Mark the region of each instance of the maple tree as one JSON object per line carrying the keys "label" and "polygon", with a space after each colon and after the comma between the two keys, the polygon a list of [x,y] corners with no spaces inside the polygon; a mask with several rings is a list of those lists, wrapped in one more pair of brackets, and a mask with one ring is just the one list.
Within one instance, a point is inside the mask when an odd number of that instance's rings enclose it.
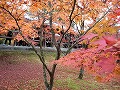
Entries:
{"label": "maple tree", "polygon": [[[59,59],[61,55],[61,44],[65,36],[66,35],[72,33],[76,36],[73,41],[75,42],[70,46],[69,47],[66,53],[66,56],[77,43],[82,41],[88,37],[84,37],[88,31],[89,31],[94,28],[100,25],[99,23],[106,24],[103,22],[109,22],[107,21],[102,21],[102,19],[106,17],[111,18],[112,16],[112,21],[111,19],[109,23],[114,23],[114,20],[118,20],[117,16],[119,16],[119,6],[120,2],[117,0],[65,0],[67,1],[61,0],[0,0],[0,34],[4,34],[5,33],[10,29],[14,30],[17,29],[18,33],[16,37],[15,35],[15,39],[19,39],[17,40],[23,39],[30,45],[31,45],[33,49],[38,56],[43,65],[44,82],[47,90],[52,90],[56,65],[58,64],[53,64],[52,69],[49,69],[46,63],[45,62],[43,50],[42,46],[42,42],[44,37],[43,33],[47,31],[51,33],[52,44],[56,47],[56,56],[55,61]],[[36,43],[30,39],[35,37],[39,37],[39,42],[40,52],[38,52],[35,48],[34,44]],[[59,33],[62,32],[59,38],[56,38],[54,34]],[[74,26],[77,26],[78,35],[76,33],[73,29]],[[48,20],[49,22],[49,27],[46,27],[45,24]],[[86,25],[85,21],[91,21],[91,23]],[[27,19],[24,17],[28,15]],[[99,30],[99,28],[98,28],[94,30]],[[91,53],[93,51],[91,51],[87,53]],[[72,61],[75,61],[74,57]],[[48,75],[50,79],[47,78]],[[89,37],[90,39],[93,37]],[[107,28],[109,27],[106,27],[108,24],[105,27]],[[116,13],[115,15],[113,14]],[[80,32],[83,31],[82,33]],[[68,39],[71,40],[73,39]]]}
{"label": "maple tree", "polygon": [[[101,82],[108,81],[112,78],[117,78],[119,81],[120,71],[120,61],[119,63],[120,57],[120,39],[116,39],[115,37],[111,36],[104,36],[104,37],[99,39],[95,41],[90,44],[92,47],[93,48],[85,49],[81,49],[73,52],[69,54],[64,57],[63,57],[58,61],[54,62],[60,64],[67,66],[70,66],[76,68],[80,69],[79,68],[81,67],[85,69],[85,71],[94,75],[98,81],[103,81]],[[93,45],[94,43],[94,47]]]}

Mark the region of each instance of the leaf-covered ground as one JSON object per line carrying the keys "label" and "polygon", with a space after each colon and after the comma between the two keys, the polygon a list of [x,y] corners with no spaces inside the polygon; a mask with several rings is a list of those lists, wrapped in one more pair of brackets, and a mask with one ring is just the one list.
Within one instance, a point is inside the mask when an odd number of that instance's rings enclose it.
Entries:
{"label": "leaf-covered ground", "polygon": [[[0,51],[0,90],[44,90],[44,85],[42,71],[42,65],[39,61],[39,59],[34,53],[30,51],[31,52],[17,51]],[[54,88],[53,86],[53,90],[120,90],[120,86],[119,82],[116,81],[104,84],[96,82],[95,81],[90,75],[85,75],[83,80],[79,80],[77,77],[79,72],[76,70],[72,69],[68,67],[58,66],[56,70]],[[49,65],[50,65],[49,61],[53,60],[55,56],[55,53],[51,52],[45,52],[45,57]]]}

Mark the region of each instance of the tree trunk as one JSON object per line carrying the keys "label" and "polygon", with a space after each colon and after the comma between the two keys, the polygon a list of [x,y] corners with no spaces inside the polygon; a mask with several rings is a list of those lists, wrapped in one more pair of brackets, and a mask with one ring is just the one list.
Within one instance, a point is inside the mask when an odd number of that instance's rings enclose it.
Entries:
{"label": "tree trunk", "polygon": [[84,71],[84,69],[83,64],[80,69],[79,77],[77,78],[82,79],[83,79]]}

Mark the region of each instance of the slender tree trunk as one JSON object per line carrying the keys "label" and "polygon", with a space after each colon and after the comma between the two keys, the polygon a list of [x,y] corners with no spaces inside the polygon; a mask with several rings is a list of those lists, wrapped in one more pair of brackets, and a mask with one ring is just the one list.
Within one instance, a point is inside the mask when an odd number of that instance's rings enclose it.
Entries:
{"label": "slender tree trunk", "polygon": [[82,64],[81,66],[79,76],[78,78],[81,79],[83,79],[84,72],[84,68]]}
{"label": "slender tree trunk", "polygon": [[53,86],[54,80],[55,71],[57,64],[54,64],[52,70],[52,74],[50,76],[50,80],[49,89],[47,90],[52,90]]}
{"label": "slender tree trunk", "polygon": [[[50,74],[50,80],[49,89],[47,90],[52,90],[54,82],[54,77],[57,64],[53,64],[51,76]],[[57,55],[55,59],[56,60],[58,60],[60,58],[61,52],[60,45],[59,43],[56,47],[57,51]]]}

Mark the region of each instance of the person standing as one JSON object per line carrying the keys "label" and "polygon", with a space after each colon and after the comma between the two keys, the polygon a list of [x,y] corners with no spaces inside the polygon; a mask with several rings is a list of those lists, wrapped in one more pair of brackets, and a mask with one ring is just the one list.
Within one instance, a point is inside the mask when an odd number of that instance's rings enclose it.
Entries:
{"label": "person standing", "polygon": [[6,36],[8,36],[6,38],[5,43],[6,45],[8,40],[10,42],[7,44],[11,45],[12,35],[13,37],[13,33],[10,29],[10,32],[9,30]]}

